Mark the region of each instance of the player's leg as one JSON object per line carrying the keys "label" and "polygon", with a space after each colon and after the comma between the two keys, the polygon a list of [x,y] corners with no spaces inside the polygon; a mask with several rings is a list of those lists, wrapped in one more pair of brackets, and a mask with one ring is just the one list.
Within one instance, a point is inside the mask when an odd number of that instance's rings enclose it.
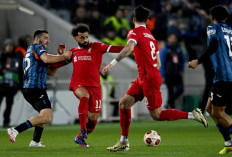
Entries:
{"label": "player's leg", "polygon": [[35,128],[33,136],[33,140],[30,142],[29,147],[45,147],[45,145],[42,145],[40,141],[42,135],[45,125],[43,124],[39,124],[35,126]]}
{"label": "player's leg", "polygon": [[108,151],[112,151],[115,152],[125,150],[125,151],[129,150],[129,142],[128,137],[129,133],[129,129],[131,121],[131,108],[135,103],[136,101],[134,97],[126,94],[127,95],[124,95],[122,99],[121,99],[119,103],[120,111],[120,120],[121,132],[121,136],[120,141],[117,142],[114,146],[110,147],[107,148]]}
{"label": "player's leg", "polygon": [[78,112],[80,124],[80,133],[74,138],[74,142],[78,144],[83,147],[88,147],[88,146],[84,139],[88,138],[87,137],[87,132],[86,121],[88,113],[88,108],[89,100],[90,96],[88,90],[84,87],[80,86],[78,87],[73,89],[73,91],[76,97],[80,100],[78,108]]}
{"label": "player's leg", "polygon": [[145,103],[146,104],[148,109],[151,116],[154,120],[165,121],[172,121],[182,119],[193,119],[198,121],[204,124],[205,127],[209,126],[208,125],[207,121],[199,109],[196,109],[192,112],[184,112],[174,109],[161,110],[162,101],[161,92],[160,93],[161,79],[160,74],[157,70],[157,72],[154,72],[153,77],[152,76],[148,76],[148,77],[144,79],[143,84],[143,88]]}
{"label": "player's leg", "polygon": [[88,88],[89,94],[90,95],[88,111],[88,120],[86,125],[87,129],[87,133],[89,134],[93,132],[96,126],[98,118],[99,118],[101,110],[102,104],[101,96],[102,94],[101,87],[97,87],[99,88]]}
{"label": "player's leg", "polygon": [[33,107],[33,108],[39,112],[39,115],[31,117],[31,118],[23,123],[22,123],[14,128],[11,128],[7,129],[10,139],[13,142],[15,142],[16,136],[20,133],[36,125],[50,123],[52,119],[52,113],[51,104],[48,98],[47,94],[45,90],[31,89],[24,89],[23,92],[23,94],[25,98]]}
{"label": "player's leg", "polygon": [[93,132],[96,126],[98,118],[99,118],[100,114],[101,113],[96,113],[88,112],[88,120],[86,125],[87,129],[87,133],[89,134]]}
{"label": "player's leg", "polygon": [[76,97],[80,100],[78,108],[79,119],[80,123],[81,133],[81,137],[83,138],[87,138],[87,134],[86,121],[88,113],[88,108],[89,98],[89,94],[86,88],[82,87],[78,87],[78,88],[74,90],[74,93]]}
{"label": "player's leg", "polygon": [[226,154],[231,151],[232,142],[231,139],[230,134],[227,129],[222,126],[214,116],[212,113],[213,104],[212,106],[211,101],[212,100],[208,99],[207,105],[206,107],[207,111],[211,116],[214,120],[217,127],[219,131],[223,137],[224,139],[224,143],[225,147],[221,150],[220,149],[219,154]]}

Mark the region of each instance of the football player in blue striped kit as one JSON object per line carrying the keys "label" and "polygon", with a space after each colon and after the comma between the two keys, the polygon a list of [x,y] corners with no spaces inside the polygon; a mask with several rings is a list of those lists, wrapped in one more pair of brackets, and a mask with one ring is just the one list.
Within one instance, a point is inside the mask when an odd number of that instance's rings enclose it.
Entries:
{"label": "football player in blue striped kit", "polygon": [[213,24],[207,28],[208,42],[208,47],[205,53],[197,59],[189,62],[189,67],[194,69],[200,64],[206,60],[210,58],[212,62],[215,75],[214,82],[210,97],[208,101],[206,109],[214,120],[217,127],[223,137],[225,142],[225,146],[218,154],[227,154],[232,151],[232,141],[230,135],[232,132],[232,119],[225,113],[225,109],[227,105],[232,105],[232,27],[227,24],[226,21],[229,16],[228,10],[222,6],[218,5],[211,9],[212,21]]}
{"label": "football player in blue striped kit", "polygon": [[23,94],[25,98],[39,114],[30,118],[30,119],[19,125],[14,128],[7,129],[7,131],[11,141],[14,142],[16,141],[16,136],[20,133],[32,127],[36,127],[35,128],[33,139],[29,145],[29,147],[46,147],[41,144],[40,140],[45,124],[50,123],[52,119],[52,113],[51,104],[46,93],[47,85],[46,86],[47,75],[53,75],[57,69],[51,65],[61,61],[70,60],[71,56],[71,53],[63,53],[62,49],[58,47],[58,53],[63,55],[52,55],[47,53],[47,48],[49,41],[50,43],[48,32],[45,30],[37,30],[34,34],[34,43],[28,48],[23,62],[24,78]]}

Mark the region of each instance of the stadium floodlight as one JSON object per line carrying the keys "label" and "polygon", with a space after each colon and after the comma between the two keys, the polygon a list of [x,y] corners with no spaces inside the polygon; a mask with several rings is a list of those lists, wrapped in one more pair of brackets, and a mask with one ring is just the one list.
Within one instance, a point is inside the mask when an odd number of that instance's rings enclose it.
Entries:
{"label": "stadium floodlight", "polygon": [[13,10],[17,9],[18,10],[22,12],[32,16],[35,15],[35,12],[25,7],[20,5],[17,1],[13,0],[0,0],[0,9]]}
{"label": "stadium floodlight", "polygon": [[19,6],[18,9],[19,11],[23,12],[32,16],[35,15],[35,12],[29,9],[22,6]]}

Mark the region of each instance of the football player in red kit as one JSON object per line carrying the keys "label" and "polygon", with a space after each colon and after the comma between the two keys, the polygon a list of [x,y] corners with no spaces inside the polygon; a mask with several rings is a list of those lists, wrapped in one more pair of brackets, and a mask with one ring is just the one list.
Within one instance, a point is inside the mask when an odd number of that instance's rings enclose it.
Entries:
{"label": "football player in red kit", "polygon": [[[91,133],[94,129],[97,123],[97,120],[100,114],[101,108],[101,92],[100,77],[99,72],[102,61],[103,54],[107,52],[119,52],[125,47],[121,46],[113,46],[98,42],[89,42],[89,29],[88,25],[84,24],[77,24],[72,30],[72,34],[75,39],[78,43],[79,47],[68,50],[72,52],[73,72],[69,88],[80,101],[78,109],[80,125],[81,130],[79,134],[75,137],[74,141],[78,144],[83,147],[89,147],[85,141],[87,135]],[[66,63],[62,62],[52,66],[59,67],[65,65]],[[86,122],[87,117],[88,121]]]}
{"label": "football player in red kit", "polygon": [[151,33],[146,27],[146,23],[150,13],[149,9],[140,6],[135,9],[133,21],[136,27],[128,32],[128,42],[126,46],[115,59],[102,70],[103,73],[107,72],[118,62],[128,55],[133,51],[135,55],[139,76],[132,84],[127,92],[119,102],[120,108],[120,116],[121,136],[120,141],[116,143],[116,145],[107,148],[107,150],[112,151],[129,150],[129,143],[128,138],[129,128],[131,120],[131,107],[138,101],[144,100],[147,107],[151,116],[154,120],[165,121],[165,120],[172,121],[180,119],[193,119],[201,123],[206,127],[208,126],[208,122],[202,114],[200,109],[196,109],[192,112],[184,112],[177,110],[173,109],[163,110],[161,109],[162,101],[160,89],[161,83],[161,76],[159,71],[159,67],[161,66],[158,47],[157,42],[154,38]]}

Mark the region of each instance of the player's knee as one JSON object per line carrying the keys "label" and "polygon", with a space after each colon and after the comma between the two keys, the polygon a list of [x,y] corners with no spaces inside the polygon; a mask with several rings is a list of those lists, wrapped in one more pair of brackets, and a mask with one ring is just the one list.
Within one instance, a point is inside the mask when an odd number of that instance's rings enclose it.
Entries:
{"label": "player's knee", "polygon": [[126,101],[122,99],[121,101],[120,99],[119,105],[120,109],[126,109],[130,108]]}
{"label": "player's knee", "polygon": [[207,107],[206,110],[211,116],[211,112],[212,112],[211,108]]}
{"label": "player's knee", "polygon": [[44,119],[46,124],[49,123],[51,123],[52,119],[52,118],[53,117],[49,116]]}
{"label": "player's knee", "polygon": [[150,114],[153,120],[159,120],[160,119],[160,115],[161,111],[160,109],[157,109],[153,111],[150,111]]}

